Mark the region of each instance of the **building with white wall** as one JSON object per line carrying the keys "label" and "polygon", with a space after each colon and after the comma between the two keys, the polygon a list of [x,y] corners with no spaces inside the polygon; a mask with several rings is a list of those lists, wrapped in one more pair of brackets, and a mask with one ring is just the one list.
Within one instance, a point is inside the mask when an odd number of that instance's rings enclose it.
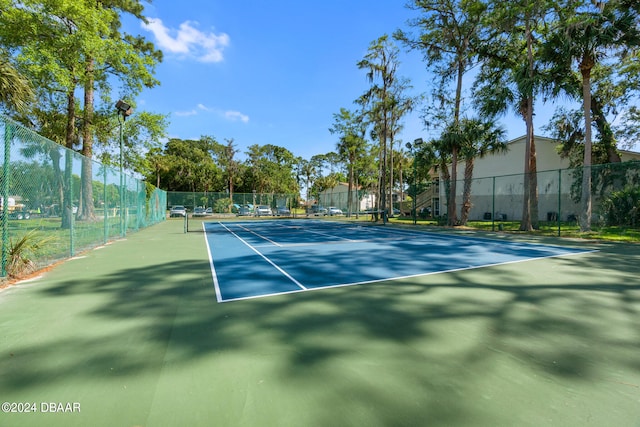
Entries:
{"label": "building with white wall", "polygon": [[[470,220],[489,219],[487,214],[496,213],[496,218],[520,220],[522,215],[524,187],[525,145],[526,136],[522,136],[507,143],[509,151],[488,155],[483,158],[476,158],[474,162]],[[563,158],[558,154],[556,141],[550,138],[535,136],[535,143],[537,164],[538,212],[538,220],[551,219],[560,212],[561,219],[565,220],[570,217],[579,214],[580,204],[575,202],[571,195],[572,187],[578,178],[574,171],[569,170],[569,160]],[[456,202],[457,211],[460,212],[464,183],[465,161],[458,163],[457,169]],[[635,160],[640,162],[640,153],[619,150],[623,162]],[[441,211],[446,212],[447,203],[443,183],[441,179],[440,198]]]}

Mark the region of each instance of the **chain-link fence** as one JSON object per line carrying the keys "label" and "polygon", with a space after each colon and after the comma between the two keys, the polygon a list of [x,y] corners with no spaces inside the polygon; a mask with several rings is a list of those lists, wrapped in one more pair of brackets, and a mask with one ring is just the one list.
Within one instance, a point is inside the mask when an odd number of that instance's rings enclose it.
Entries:
{"label": "chain-link fence", "polygon": [[[527,190],[531,193],[529,212],[533,228],[562,235],[562,231],[573,232],[580,229],[580,221],[586,221],[582,195],[585,175],[582,168],[538,172],[530,175],[518,174],[458,180],[456,184],[456,215],[458,223],[485,228],[518,231],[524,214],[524,195]],[[591,211],[591,230],[625,234],[630,230],[640,230],[640,161],[635,160],[603,165],[594,165],[587,169],[590,173]],[[441,225],[447,224],[448,198],[447,182],[438,180],[425,186],[427,190],[417,195],[415,215],[417,219],[431,221]],[[336,206],[346,214],[351,205],[352,213],[368,211],[376,207],[376,197],[370,193],[353,191],[351,204],[343,188],[338,187],[335,191],[327,190],[320,195],[319,204],[325,207]],[[396,202],[394,194],[393,216],[413,216],[413,201]]]}
{"label": "chain-link fence", "polygon": [[338,187],[339,191],[325,190],[323,193],[319,194],[318,201],[318,205],[328,209],[328,208],[333,207],[339,209],[345,214],[355,214],[376,209],[375,197],[372,193],[362,190],[352,189],[351,194],[342,187]]}
{"label": "chain-link fence", "polygon": [[[590,171],[592,207],[591,224],[595,227],[611,227],[640,228],[640,162],[635,161],[624,162],[580,168],[538,172],[527,177],[523,174],[472,179],[468,184],[463,180],[458,182],[456,203],[458,219],[461,219],[465,203],[468,208],[468,221],[485,221],[497,224],[502,229],[518,229],[524,213],[525,180],[529,178],[529,187],[531,194],[530,215],[535,228],[557,228],[559,234],[563,226],[579,225],[585,211],[582,194],[584,171]],[[447,200],[443,196],[439,201],[443,207],[442,213],[447,211]],[[469,185],[468,189],[470,196],[467,202],[463,196],[465,184]],[[441,195],[445,194],[444,187],[445,183],[441,183]]]}
{"label": "chain-link fence", "polygon": [[111,168],[96,162],[49,140],[1,115],[0,117],[0,134],[3,142],[1,155],[2,169],[0,176],[0,227],[2,234],[1,276],[19,276],[30,270],[43,267],[61,259],[73,256],[79,251],[89,249],[166,219],[166,193],[135,178],[122,174],[118,168]]}
{"label": "chain-link fence", "polygon": [[204,209],[207,214],[239,214],[243,208],[249,209],[252,214],[255,210],[255,206],[267,206],[275,212],[279,209],[285,208],[294,211],[299,208],[299,196],[292,194],[264,193],[234,193],[204,192],[167,192],[167,202],[169,208],[176,206],[184,206],[189,214],[195,213],[197,209]]}
{"label": "chain-link fence", "polygon": [[300,199],[298,195],[273,193],[236,193],[198,192],[167,192],[167,200],[170,217],[185,218],[185,231],[202,231],[201,225],[188,219],[200,219],[228,217],[259,217],[263,218],[276,217],[295,217],[305,213],[304,209],[300,207]]}

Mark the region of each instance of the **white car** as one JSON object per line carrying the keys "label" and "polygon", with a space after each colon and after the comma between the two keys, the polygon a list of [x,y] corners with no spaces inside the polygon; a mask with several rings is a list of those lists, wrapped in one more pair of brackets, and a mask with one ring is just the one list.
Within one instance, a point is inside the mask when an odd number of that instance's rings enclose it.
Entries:
{"label": "white car", "polygon": [[328,215],[332,216],[335,215],[341,215],[343,214],[342,210],[336,207],[329,207],[327,211]]}
{"label": "white car", "polygon": [[171,208],[170,213],[170,217],[180,216],[185,217],[186,217],[186,209],[185,207],[180,205],[176,205]]}
{"label": "white car", "polygon": [[266,205],[260,205],[256,207],[255,212],[256,216],[271,216],[273,215],[272,211],[270,207]]}

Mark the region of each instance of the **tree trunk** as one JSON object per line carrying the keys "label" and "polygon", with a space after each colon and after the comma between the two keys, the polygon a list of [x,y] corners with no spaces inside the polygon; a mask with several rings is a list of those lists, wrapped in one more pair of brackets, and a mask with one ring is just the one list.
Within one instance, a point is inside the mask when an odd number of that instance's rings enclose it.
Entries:
{"label": "tree trunk", "polygon": [[[447,201],[447,205],[449,202],[450,194],[451,190],[450,189],[451,179],[448,167],[443,158],[440,165],[440,167],[444,183],[445,199]],[[447,215],[448,213],[448,207],[447,209]]]}
{"label": "tree trunk", "polygon": [[[448,199],[448,210],[447,208],[448,223],[451,227],[457,225],[456,198],[458,149],[458,143],[456,140],[452,149],[452,159],[450,185],[450,193]],[[454,111],[454,122],[458,128],[460,120],[460,109],[461,103],[462,83],[465,65],[464,60],[460,59],[458,62],[455,102]]]}
{"label": "tree trunk", "polygon": [[[381,162],[381,172],[379,182],[380,182],[379,195],[379,209],[383,216],[386,209],[386,176],[387,162],[386,131],[386,127],[382,133],[380,142],[381,148],[382,157]],[[384,222],[384,215],[383,220]]]}
{"label": "tree trunk", "polygon": [[348,189],[347,196],[347,217],[351,217],[353,207],[352,198],[353,187],[354,173],[354,160],[350,158],[349,167]]}
{"label": "tree trunk", "polygon": [[535,133],[533,130],[533,122],[532,124],[532,129],[531,133],[533,136],[531,140],[530,159],[530,200],[530,209],[532,229],[539,230],[539,199],[537,177],[537,160],[535,138]]}
{"label": "tree trunk", "polygon": [[[525,114],[526,130],[525,153],[524,172],[523,183],[523,205],[522,218],[520,228],[521,231],[532,231],[533,227],[531,219],[531,198],[532,188],[531,165],[532,147],[534,143],[533,122],[533,94],[527,94],[525,102]],[[527,76],[532,82],[534,73],[533,64],[534,66],[533,53],[533,43],[530,18],[528,11],[525,18],[525,33],[527,48]]]}
{"label": "tree trunk", "polygon": [[67,122],[65,138],[65,145],[67,149],[65,152],[65,165],[64,176],[62,180],[63,196],[61,214],[61,228],[70,230],[72,222],[72,190],[71,186],[72,160],[71,153],[73,149],[76,136],[75,131],[75,96],[72,89],[67,95]]}
{"label": "tree trunk", "polygon": [[471,207],[472,207],[471,198],[471,193],[473,178],[473,173],[475,158],[470,158],[466,160],[465,167],[464,181],[463,196],[463,203],[461,209],[461,216],[460,221],[461,225],[466,225],[467,223]]}
{"label": "tree trunk", "polygon": [[389,185],[388,200],[389,216],[393,216],[393,187],[394,165],[393,144],[393,140],[394,136],[392,131],[390,137],[389,165]]}
{"label": "tree trunk", "polygon": [[457,162],[458,152],[457,147],[454,147],[452,151],[452,161],[450,182],[449,187],[450,189],[447,213],[448,217],[448,225],[453,226],[457,225],[456,198],[457,176]]}
{"label": "tree trunk", "polygon": [[591,120],[591,103],[590,80],[591,69],[593,65],[593,61],[590,57],[586,56],[581,63],[580,68],[582,76],[583,96],[583,109],[585,120],[585,139],[583,167],[582,186],[582,211],[580,225],[581,232],[587,232],[591,230],[592,199],[591,188],[592,143]]}
{"label": "tree trunk", "polygon": [[95,221],[95,217],[93,199],[93,178],[92,174],[93,136],[94,100],[94,61],[91,57],[86,63],[84,93],[83,138],[82,157],[81,186],[81,203],[78,209],[78,220]]}

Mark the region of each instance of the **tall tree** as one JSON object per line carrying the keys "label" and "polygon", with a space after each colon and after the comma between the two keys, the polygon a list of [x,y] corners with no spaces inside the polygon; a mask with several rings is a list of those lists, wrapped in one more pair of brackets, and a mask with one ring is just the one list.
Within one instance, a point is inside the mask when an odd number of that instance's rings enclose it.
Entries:
{"label": "tall tree", "polygon": [[304,159],[300,159],[299,164],[299,168],[300,174],[304,179],[305,184],[306,188],[305,199],[307,206],[312,197],[310,191],[312,179],[313,179],[316,173],[315,166],[313,162],[309,160]]}
{"label": "tall tree", "polygon": [[255,144],[248,147],[247,156],[247,164],[250,168],[251,174],[250,182],[254,190],[261,194],[272,194],[276,193],[285,194],[296,194],[299,190],[294,171],[296,159],[294,155],[286,148],[270,144],[262,146]]}
{"label": "tall tree", "polygon": [[580,218],[580,229],[584,232],[591,231],[592,200],[591,189],[592,143],[592,99],[591,80],[593,68],[607,57],[616,57],[620,60],[640,45],[640,29],[638,25],[640,6],[637,2],[629,0],[612,0],[605,2],[581,0],[563,0],[555,10],[555,21],[545,45],[545,57],[554,70],[555,76],[579,71],[581,77],[582,99],[584,122],[584,150],[581,201],[583,206]]}
{"label": "tall tree", "polygon": [[329,129],[331,133],[339,135],[339,141],[337,144],[337,151],[343,161],[347,164],[348,170],[347,214],[349,217],[353,211],[354,206],[352,206],[353,198],[352,192],[355,184],[356,170],[357,163],[366,153],[367,144],[365,138],[366,128],[362,113],[350,111],[341,107],[339,114],[334,114],[334,125]]}
{"label": "tall tree", "polygon": [[216,142],[214,138],[205,136],[198,140],[184,140],[173,138],[166,143],[163,155],[164,170],[160,170],[159,174],[166,190],[170,191],[205,192],[221,192],[226,186],[220,169],[214,160]]}
{"label": "tall tree", "polygon": [[[393,195],[395,179],[394,173],[397,162],[395,157],[396,153],[400,153],[400,151],[395,151],[393,147],[397,141],[400,150],[402,141],[396,139],[396,135],[403,129],[403,125],[400,121],[407,113],[413,110],[417,98],[405,95],[406,91],[412,87],[408,79],[401,78],[396,81],[392,87],[392,111],[390,117],[389,137],[390,141],[390,157],[389,162],[390,168],[388,202],[390,207],[389,211],[393,215]],[[400,182],[401,180],[401,169],[399,169]]]}
{"label": "tall tree", "polygon": [[226,191],[228,191],[230,203],[228,207],[228,211],[231,212],[233,201],[233,197],[235,185],[239,178],[239,163],[236,158],[237,150],[235,146],[233,138],[229,139],[225,139],[226,144],[217,144],[216,151],[216,158],[223,172],[226,183]]}
{"label": "tall tree", "polygon": [[[53,94],[58,98],[65,97],[66,111],[64,145],[70,149],[75,149],[78,142],[82,141],[81,151],[86,157],[82,168],[83,184],[81,198],[82,203],[78,210],[79,219],[93,219],[91,158],[93,153],[95,114],[95,89],[100,86],[102,100],[110,102],[109,75],[115,76],[119,81],[123,90],[129,93],[137,93],[142,86],[150,87],[157,83],[152,76],[154,66],[161,58],[161,52],[153,50],[153,45],[138,38],[120,34],[120,14],[129,13],[141,19],[142,6],[139,0],[114,0],[99,2],[80,2],[69,0],[53,2],[42,0],[5,0],[6,6],[0,16],[0,42],[14,51],[16,58],[38,90],[39,95],[47,99]],[[79,106],[75,95],[79,89],[84,92],[84,104]],[[62,201],[66,212],[70,212],[70,199]],[[68,226],[70,215],[63,215],[63,227]],[[53,102],[39,102],[38,109]],[[35,122],[27,116],[27,125]],[[34,110],[35,115],[43,117]]]}
{"label": "tall tree", "polygon": [[473,179],[473,171],[476,158],[482,158],[487,155],[507,151],[507,146],[505,140],[505,132],[503,128],[497,126],[495,122],[476,119],[463,118],[460,123],[458,139],[461,143],[461,157],[465,160],[464,181],[460,221],[462,225],[466,225],[472,205],[471,200],[471,190]]}
{"label": "tall tree", "polygon": [[[486,2],[479,0],[414,0],[407,6],[421,13],[419,17],[409,21],[409,25],[417,29],[419,33],[414,35],[400,30],[395,33],[395,37],[404,42],[409,48],[421,51],[427,66],[433,70],[440,79],[437,99],[452,106],[452,126],[457,127],[460,122],[464,74],[474,65],[481,42],[481,21],[486,8]],[[451,182],[447,185],[449,189],[447,215],[449,225],[457,225],[456,206],[456,184],[458,156],[460,148],[459,141],[446,137],[446,148],[450,149],[451,161]],[[455,87],[453,100],[448,97],[449,87],[452,82]],[[449,136],[456,134],[448,132]]]}
{"label": "tall tree", "polygon": [[358,68],[367,70],[367,78],[372,85],[357,102],[365,108],[370,122],[374,125],[372,134],[379,142],[379,186],[378,197],[379,209],[383,212],[387,210],[386,185],[390,162],[389,157],[394,126],[399,122],[399,114],[403,114],[408,110],[397,107],[403,102],[401,96],[403,79],[397,77],[398,59],[399,49],[391,41],[388,35],[384,35],[371,43],[367,53],[363,59],[357,63]]}
{"label": "tall tree", "polygon": [[542,36],[540,31],[548,14],[551,3],[547,0],[523,0],[507,3],[495,0],[490,3],[484,22],[487,35],[486,40],[480,50],[481,70],[476,79],[474,90],[474,99],[482,115],[489,117],[501,116],[511,109],[523,119],[526,129],[524,171],[523,209],[520,230],[529,231],[538,227],[538,216],[537,166],[533,118],[535,98],[541,91],[544,76],[537,51]]}

